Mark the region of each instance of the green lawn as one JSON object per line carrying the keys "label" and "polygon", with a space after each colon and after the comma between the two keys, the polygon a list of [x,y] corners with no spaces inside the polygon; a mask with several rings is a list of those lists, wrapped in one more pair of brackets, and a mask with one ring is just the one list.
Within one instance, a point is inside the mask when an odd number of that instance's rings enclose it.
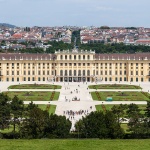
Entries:
{"label": "green lawn", "polygon": [[51,99],[52,93],[53,92],[50,92],[42,91],[43,92],[39,91],[41,92],[37,91],[39,92],[35,91],[31,92],[30,90],[30,92],[18,91],[10,91],[6,92],[2,92],[6,94],[11,98],[13,98],[16,94],[20,100],[27,101],[47,101],[54,100],[58,100],[60,93],[61,92],[55,92],[53,99]]}
{"label": "green lawn", "polygon": [[132,85],[116,84],[101,84],[99,85],[91,85],[90,84],[89,89],[141,89],[141,87],[140,86]]}
{"label": "green lawn", "polygon": [[57,105],[51,105],[51,103],[49,108],[48,105],[40,104],[42,105],[38,105],[38,109],[39,108],[43,110],[48,110],[49,114],[55,114],[56,106]]}
{"label": "green lawn", "polygon": [[[142,114],[146,113],[145,112],[144,110],[145,110],[147,105],[138,105],[139,109],[140,109]],[[104,108],[105,106],[106,110],[111,110],[111,108],[115,105],[109,104],[111,105],[105,105],[104,103]],[[103,111],[102,105],[95,105],[97,111]]]}
{"label": "green lawn", "polygon": [[[106,97],[112,97],[113,101],[145,101],[150,100],[150,94],[146,92],[116,92],[112,91],[102,92],[98,92],[96,91],[96,92],[95,92],[91,92],[91,93],[93,100],[97,100],[104,101],[108,98]],[[99,94],[99,99],[98,97]],[[97,93],[97,94],[95,93],[97,92]]]}
{"label": "green lawn", "polygon": [[44,84],[19,84],[17,85],[12,85],[7,88],[10,89],[61,89],[61,86],[60,85],[56,85]]}
{"label": "green lawn", "polygon": [[34,140],[10,140],[6,139],[8,140],[0,140],[0,150],[148,150],[150,147],[150,140],[109,140],[98,140],[90,139],[86,140],[84,139],[80,140],[76,139],[70,140],[50,140],[46,139]]}

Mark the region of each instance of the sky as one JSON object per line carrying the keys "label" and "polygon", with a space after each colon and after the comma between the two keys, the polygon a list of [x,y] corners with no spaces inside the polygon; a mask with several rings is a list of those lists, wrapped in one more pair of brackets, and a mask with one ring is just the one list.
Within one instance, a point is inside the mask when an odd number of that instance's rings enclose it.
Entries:
{"label": "sky", "polygon": [[36,26],[97,26],[97,27],[105,25],[112,27],[132,27],[130,26],[139,27],[150,27],[150,0],[0,0],[0,23],[9,23],[18,26],[22,27],[29,26],[29,27]]}

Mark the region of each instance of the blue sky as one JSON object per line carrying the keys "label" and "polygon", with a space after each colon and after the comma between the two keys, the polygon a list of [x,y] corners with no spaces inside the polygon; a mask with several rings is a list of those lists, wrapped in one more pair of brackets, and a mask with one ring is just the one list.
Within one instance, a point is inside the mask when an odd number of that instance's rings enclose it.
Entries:
{"label": "blue sky", "polygon": [[66,25],[85,26],[92,26],[90,25],[99,26],[105,25],[112,26],[127,26],[146,27],[150,27],[150,0],[0,0],[0,23],[10,23],[19,26],[62,26]]}

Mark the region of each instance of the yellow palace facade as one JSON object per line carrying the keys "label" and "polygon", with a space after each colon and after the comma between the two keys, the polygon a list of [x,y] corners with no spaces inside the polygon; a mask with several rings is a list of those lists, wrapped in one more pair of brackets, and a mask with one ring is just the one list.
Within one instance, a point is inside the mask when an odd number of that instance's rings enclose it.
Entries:
{"label": "yellow palace facade", "polygon": [[76,48],[71,51],[67,50],[61,51],[56,51],[55,54],[40,54],[6,53],[8,54],[2,53],[0,55],[0,82],[11,82],[34,81],[44,81],[65,82],[88,82],[103,81],[108,82],[113,81],[144,82],[150,82],[150,53],[121,54],[97,54],[93,51],[82,51],[84,50],[78,51]]}

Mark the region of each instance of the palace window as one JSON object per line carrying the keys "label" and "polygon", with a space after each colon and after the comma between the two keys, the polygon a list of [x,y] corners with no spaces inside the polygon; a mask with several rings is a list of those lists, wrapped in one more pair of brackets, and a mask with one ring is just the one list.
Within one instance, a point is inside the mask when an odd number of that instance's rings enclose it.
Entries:
{"label": "palace window", "polygon": [[74,76],[76,76],[76,70],[74,70]]}
{"label": "palace window", "polygon": [[85,60],[85,55],[83,55],[83,59]]}
{"label": "palace window", "polygon": [[141,75],[143,75],[143,71],[141,71]]}
{"label": "palace window", "polygon": [[60,57],[61,61],[63,59],[63,55],[61,55]]}
{"label": "palace window", "polygon": [[72,70],[69,70],[69,76],[72,76]]}
{"label": "palace window", "polygon": [[83,76],[85,76],[85,70],[83,70]]}
{"label": "palace window", "polygon": [[81,76],[81,70],[78,70],[78,76]]}
{"label": "palace window", "polygon": [[67,60],[67,55],[65,55],[65,60]]}
{"label": "palace window", "polygon": [[109,75],[112,75],[112,71],[109,71]]}
{"label": "palace window", "polygon": [[69,55],[69,59],[72,59],[72,57],[73,56]]}
{"label": "palace window", "polygon": [[80,54],[78,57],[79,61],[81,58]]}
{"label": "palace window", "polygon": [[143,78],[141,78],[141,82],[143,82]]}
{"label": "palace window", "polygon": [[67,70],[65,70],[65,76],[67,76]]}
{"label": "palace window", "polygon": [[60,75],[63,76],[63,70],[60,70]]}

